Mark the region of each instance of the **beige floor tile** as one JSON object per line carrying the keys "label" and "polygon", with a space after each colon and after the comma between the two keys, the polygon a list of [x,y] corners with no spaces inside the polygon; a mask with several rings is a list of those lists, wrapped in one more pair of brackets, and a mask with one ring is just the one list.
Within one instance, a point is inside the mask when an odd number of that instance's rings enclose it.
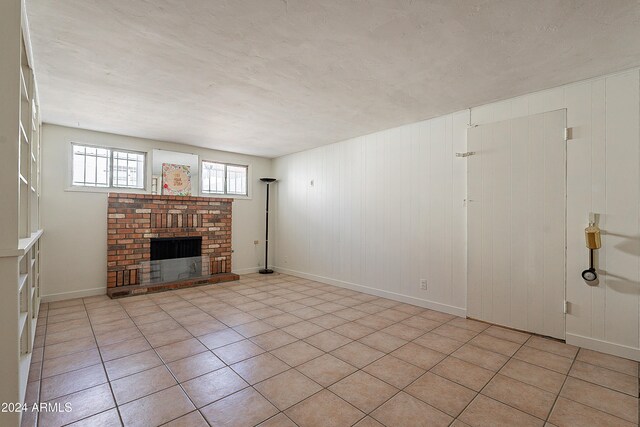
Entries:
{"label": "beige floor tile", "polygon": [[358,368],[362,368],[367,365],[384,356],[386,354],[356,341],[354,341],[339,348],[331,352],[331,354],[352,365]]}
{"label": "beige floor tile", "polygon": [[92,337],[88,337],[75,339],[67,342],[62,342],[57,344],[45,346],[44,353],[44,360],[53,359],[75,353],[83,352],[88,350],[97,348],[95,339]]}
{"label": "beige floor tile", "polygon": [[204,352],[208,350],[202,343],[195,338],[170,344],[155,349],[158,354],[166,364],[186,357]]}
{"label": "beige floor tile", "polygon": [[544,421],[497,401],[482,395],[478,395],[458,418],[463,422],[475,427],[513,427],[511,426],[525,427],[544,426]]}
{"label": "beige floor tile", "polygon": [[480,391],[489,381],[493,377],[494,372],[453,357],[447,357],[430,371],[436,374],[476,391]]}
{"label": "beige floor tile", "polygon": [[330,352],[351,342],[352,340],[331,330],[327,330],[318,334],[305,338],[304,341],[326,352]]}
{"label": "beige floor tile", "polygon": [[283,314],[263,319],[263,321],[277,328],[282,328],[299,322],[304,319],[288,313]]}
{"label": "beige floor tile", "polygon": [[249,385],[230,368],[226,367],[198,377],[183,383],[182,386],[191,400],[199,408],[229,395],[247,387]]}
{"label": "beige floor tile", "polygon": [[283,328],[281,330],[299,339],[303,339],[321,332],[325,329],[322,327],[308,321],[303,321]]}
{"label": "beige floor tile", "polygon": [[279,359],[269,353],[265,353],[232,365],[231,368],[241,376],[246,381],[251,384],[257,383],[289,369],[289,366],[287,365]]}
{"label": "beige floor tile", "polygon": [[566,376],[556,372],[525,362],[515,359],[510,359],[504,367],[499,372],[503,375],[537,387],[552,393],[557,394],[565,381]]}
{"label": "beige floor tile", "polygon": [[356,340],[368,335],[376,331],[375,329],[364,326],[359,324],[355,322],[350,322],[331,329],[338,333],[351,339]]}
{"label": "beige floor tile", "polygon": [[385,427],[385,426],[369,416],[367,416],[354,425],[354,427]]}
{"label": "beige floor tile", "polygon": [[352,425],[366,415],[328,390],[324,390],[301,402],[286,411],[284,413],[300,427],[348,426]]}
{"label": "beige floor tile", "polygon": [[109,378],[111,381],[161,365],[162,365],[162,361],[153,350],[146,351],[107,362],[104,364]]}
{"label": "beige floor tile", "polygon": [[114,344],[99,347],[102,358],[105,362],[145,351],[152,349],[145,338],[137,338],[137,339],[119,342]]}
{"label": "beige floor tile", "polygon": [[511,357],[521,346],[520,344],[505,340],[486,334],[479,334],[468,342],[480,348],[504,355],[504,356]]}
{"label": "beige floor tile", "polygon": [[428,332],[420,337],[416,338],[413,342],[424,347],[437,351],[444,354],[450,354],[462,346],[464,342],[457,341],[434,333],[432,332]]}
{"label": "beige floor tile", "polygon": [[103,384],[98,386],[58,398],[48,402],[53,405],[59,404],[60,407],[64,408],[65,404],[69,404],[73,410],[68,412],[62,411],[41,412],[39,415],[39,425],[50,427],[56,427],[71,423],[105,411],[116,406],[112,394],[108,384]]}
{"label": "beige floor tile", "polygon": [[165,366],[159,366],[154,368],[113,381],[111,384],[114,396],[118,405],[120,405],[156,392],[170,387],[177,384],[174,378]]}
{"label": "beige floor tile", "polygon": [[121,416],[126,427],[142,427],[157,426],[178,418],[190,412],[195,409],[193,405],[179,386],[174,386],[123,405],[119,406]]}
{"label": "beige floor tile", "polygon": [[574,378],[568,377],[562,390],[560,395],[564,397],[602,411],[634,423],[638,424],[638,399],[634,397],[600,386]]}
{"label": "beige floor tile", "polygon": [[203,416],[198,411],[194,411],[190,413],[174,420],[168,423],[163,425],[163,427],[209,427],[209,424],[205,420]]}
{"label": "beige floor tile", "polygon": [[107,382],[107,378],[104,369],[101,363],[77,370],[46,378],[41,381],[40,399],[45,402],[66,395],[82,390],[90,388]]}
{"label": "beige floor tile", "polygon": [[503,367],[505,363],[510,359],[506,356],[483,349],[470,344],[466,344],[450,355],[458,358],[496,372]]}
{"label": "beige floor tile", "polygon": [[358,340],[360,342],[368,346],[383,352],[385,353],[389,353],[406,344],[408,341],[385,333],[383,332],[377,331]]}
{"label": "beige floor tile", "polygon": [[460,317],[456,317],[446,323],[450,325],[470,330],[477,332],[481,332],[485,330],[491,326],[491,325],[487,323],[465,318]]}
{"label": "beige floor tile", "polygon": [[407,325],[398,323],[390,326],[381,330],[381,332],[409,341],[414,339],[424,334],[424,331]]}
{"label": "beige floor tile", "polygon": [[70,427],[121,427],[122,425],[117,409],[113,408],[108,410],[89,417],[68,425]]}
{"label": "beige floor tile", "polygon": [[578,351],[578,347],[566,344],[553,339],[548,338],[544,338],[537,336],[532,336],[525,344],[525,346],[536,348],[540,350],[552,353],[568,358],[573,359],[576,355]]}
{"label": "beige floor tile", "polygon": [[571,376],[577,378],[622,392],[630,395],[636,397],[638,396],[638,379],[637,377],[624,374],[601,367],[578,361],[576,361],[573,365],[569,374]]}
{"label": "beige floor tile", "polygon": [[442,322],[447,322],[451,320],[456,318],[457,316],[432,310],[427,310],[423,312],[418,315],[428,319],[437,321]]}
{"label": "beige floor tile", "polygon": [[543,420],[547,418],[556,399],[556,394],[548,392],[528,384],[516,380],[509,377],[498,374],[492,379],[482,391],[483,394],[492,398]]}
{"label": "beige floor tile", "polygon": [[204,352],[166,364],[179,382],[181,383],[207,373],[221,368],[225,366],[223,362],[217,357],[210,352]]}
{"label": "beige floor tile", "polygon": [[311,345],[303,341],[297,341],[272,351],[271,353],[290,366],[295,367],[324,354],[322,351]]}
{"label": "beige floor tile", "polygon": [[368,313],[363,312],[350,307],[344,309],[333,312],[332,314],[339,317],[351,322],[368,315]]}
{"label": "beige floor tile", "polygon": [[454,419],[444,413],[414,397],[404,392],[400,392],[372,413],[371,416],[386,426],[401,426],[405,427],[424,426],[434,427],[443,426],[448,426]]}
{"label": "beige floor tile", "polygon": [[537,349],[529,346],[523,346],[514,354],[513,358],[520,360],[546,368],[563,374],[567,374],[573,362],[573,360],[556,354],[543,351]]}
{"label": "beige floor tile", "polygon": [[279,409],[283,411],[293,405],[322,390],[322,386],[318,384],[294,369],[291,369],[257,384],[253,386],[257,390]]}
{"label": "beige floor tile", "polygon": [[42,368],[42,378],[46,378],[52,376],[57,375],[100,363],[101,363],[100,355],[97,349],[92,349],[86,351],[72,354],[54,359],[44,360]]}
{"label": "beige floor tile", "polygon": [[442,325],[434,329],[430,332],[452,339],[463,342],[466,342],[470,340],[474,337],[479,334],[479,332],[463,328],[457,327],[448,323]]}
{"label": "beige floor tile", "polygon": [[297,338],[281,330],[276,330],[263,334],[252,337],[251,341],[267,351],[274,350],[285,345],[289,344],[298,340]]}
{"label": "beige floor tile", "polygon": [[349,322],[349,320],[336,316],[332,314],[325,314],[325,315],[313,318],[308,321],[326,329],[330,329],[344,324]]}
{"label": "beige floor tile", "polygon": [[214,320],[207,321],[190,325],[185,325],[184,328],[191,334],[196,337],[204,335],[223,330],[227,328],[227,326],[220,322],[214,319]]}
{"label": "beige floor tile", "polygon": [[295,423],[288,418],[284,413],[280,413],[259,424],[258,427],[297,427]]}
{"label": "beige floor tile", "polygon": [[251,338],[251,337],[265,333],[271,331],[275,329],[273,326],[266,323],[258,320],[258,321],[251,322],[240,325],[232,328],[237,332],[247,338]]}
{"label": "beige floor tile", "polygon": [[55,333],[46,333],[45,345],[49,346],[50,345],[57,344],[74,340],[82,338],[93,337],[93,331],[89,324],[67,331],[63,331]]}
{"label": "beige floor tile", "polygon": [[233,329],[229,328],[224,330],[198,337],[198,340],[202,342],[206,347],[213,350],[213,349],[227,345],[245,339],[242,335],[238,333]]}
{"label": "beige floor tile", "polygon": [[363,317],[359,319],[355,320],[355,322],[362,325],[376,330],[380,330],[389,326],[395,323],[394,321],[380,316],[374,315],[368,315],[370,316]]}
{"label": "beige floor tile", "polygon": [[576,359],[577,360],[606,368],[633,376],[638,376],[638,362],[603,353],[582,348],[579,352]]}
{"label": "beige floor tile", "polygon": [[240,313],[218,316],[216,316],[217,319],[228,326],[228,327],[232,327],[251,322],[258,320],[257,318],[253,316],[246,313]]}
{"label": "beige floor tile", "polygon": [[562,397],[559,397],[555,405],[549,418],[549,422],[559,427],[581,427],[585,426],[602,427],[609,427],[613,426],[620,427],[628,427],[637,426],[637,424],[631,423],[598,410]]}
{"label": "beige floor tile", "polygon": [[265,352],[262,348],[248,340],[242,340],[226,346],[217,348],[212,352],[228,365],[256,356]]}
{"label": "beige floor tile", "polygon": [[501,327],[500,326],[492,325],[481,334],[488,335],[505,340],[511,341],[518,344],[524,344],[531,336],[530,334]]}
{"label": "beige floor tile", "polygon": [[382,358],[363,368],[364,371],[396,387],[401,389],[405,387],[425,373],[425,370],[389,355]]}
{"label": "beige floor tile", "polygon": [[249,311],[247,312],[258,319],[262,319],[275,316],[277,315],[284,314],[284,312],[283,311],[273,307],[267,307],[263,308]]}
{"label": "beige floor tile", "polygon": [[192,334],[185,329],[181,327],[169,331],[165,331],[149,335],[145,335],[150,345],[155,348],[163,346],[177,342],[182,341],[193,338]]}
{"label": "beige floor tile", "polygon": [[329,390],[348,402],[365,413],[369,413],[396,394],[399,390],[373,376],[361,371],[357,371],[329,387]]}
{"label": "beige floor tile", "polygon": [[316,309],[310,306],[307,307],[302,309],[296,310],[291,313],[292,314],[302,319],[309,320],[316,317],[321,316],[325,314],[323,311]]}
{"label": "beige floor tile", "polygon": [[446,357],[448,357],[445,354],[432,350],[410,342],[403,346],[392,352],[391,355],[426,370],[430,369]]}
{"label": "beige floor tile", "polygon": [[442,323],[437,321],[431,320],[418,315],[406,319],[401,322],[401,324],[409,326],[420,330],[424,333],[432,330],[440,326]]}
{"label": "beige floor tile", "polygon": [[323,386],[326,387],[336,382],[357,370],[355,367],[329,354],[324,354],[324,355],[303,364],[297,367],[298,370]]}
{"label": "beige floor tile", "polygon": [[247,388],[215,402],[201,409],[202,414],[212,426],[236,426],[240,427],[244,426],[249,427],[254,426],[278,413],[278,410],[267,400],[252,388]]}
{"label": "beige floor tile", "polygon": [[406,388],[405,392],[427,403],[445,413],[453,417],[457,417],[469,403],[473,400],[477,393],[467,388],[432,373],[428,372],[421,377]]}

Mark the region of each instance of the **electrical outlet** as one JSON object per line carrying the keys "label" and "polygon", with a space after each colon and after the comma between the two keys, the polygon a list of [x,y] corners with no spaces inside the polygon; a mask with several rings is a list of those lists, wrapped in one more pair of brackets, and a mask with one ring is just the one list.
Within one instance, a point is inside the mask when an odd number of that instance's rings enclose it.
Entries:
{"label": "electrical outlet", "polygon": [[421,279],[420,282],[420,289],[423,290],[427,290],[427,279]]}
{"label": "electrical outlet", "polygon": [[288,256],[284,256],[284,263],[287,264],[288,262]]}
{"label": "electrical outlet", "polygon": [[253,244],[254,242],[254,245],[258,245],[259,244],[259,240],[254,240]]}

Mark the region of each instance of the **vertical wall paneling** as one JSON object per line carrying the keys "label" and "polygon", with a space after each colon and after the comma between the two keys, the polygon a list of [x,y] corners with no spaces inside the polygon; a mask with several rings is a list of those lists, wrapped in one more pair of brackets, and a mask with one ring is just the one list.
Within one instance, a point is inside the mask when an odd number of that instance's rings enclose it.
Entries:
{"label": "vertical wall paneling", "polygon": [[[455,152],[476,151],[466,142],[467,124],[479,125],[562,109],[567,109],[567,126],[572,128],[572,139],[567,144],[566,297],[570,304],[566,320],[567,342],[640,360],[639,297],[637,293],[640,271],[637,254],[639,206],[638,176],[640,172],[639,149],[639,69],[634,69],[474,108],[438,118],[338,143],[336,151],[328,152],[325,147],[274,159],[274,175],[293,181],[278,183],[278,218],[276,264],[278,268],[348,287],[404,300],[473,317],[492,308],[487,300],[484,308],[471,283],[467,286],[467,263],[470,279],[488,275],[466,257],[468,237],[469,253],[473,250],[473,233],[482,233],[470,217],[467,231],[467,216],[480,207],[471,202],[479,190],[481,183],[467,182],[467,169],[483,168],[479,157],[455,158]],[[340,211],[328,224],[318,225],[312,208],[317,188],[308,185],[316,171],[319,157],[345,171],[345,179],[336,179],[337,187],[323,194],[320,204],[335,191]],[[590,211],[600,213],[600,225],[603,230],[603,248],[596,253],[601,282],[590,287],[579,276],[588,261],[583,232]],[[512,259],[511,279],[540,280],[534,255],[529,253],[529,237],[518,241],[512,239],[511,253],[523,252],[527,258]],[[544,191],[526,175],[516,175],[511,168],[511,209],[530,209],[522,189],[533,193]],[[515,325],[527,324],[530,308],[520,309],[523,299],[529,301],[524,289],[512,287],[508,297],[512,305],[510,316]],[[329,254],[312,253],[311,240],[323,233],[331,238],[327,241]],[[394,186],[390,163],[403,165],[395,172],[401,181],[409,177],[410,185]],[[520,123],[521,129],[516,131],[533,137],[536,131]],[[340,245],[329,229],[330,224],[340,229]],[[419,290],[420,278],[428,279],[428,291]],[[330,257],[335,268],[329,271],[324,260],[316,257]],[[509,229],[512,237],[521,224],[513,221]],[[521,156],[513,145],[510,155],[512,160]],[[483,171],[483,179],[492,179],[491,171]],[[341,247],[339,257],[333,250]],[[386,259],[384,253],[397,255]],[[536,157],[536,151],[525,153]],[[392,204],[382,206],[386,199]]]}

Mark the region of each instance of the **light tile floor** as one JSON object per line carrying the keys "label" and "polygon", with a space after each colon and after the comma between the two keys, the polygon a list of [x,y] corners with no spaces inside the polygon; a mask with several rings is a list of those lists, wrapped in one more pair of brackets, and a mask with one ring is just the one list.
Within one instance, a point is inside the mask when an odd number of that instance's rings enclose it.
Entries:
{"label": "light tile floor", "polygon": [[116,300],[103,296],[42,304],[26,402],[71,403],[72,412],[25,413],[23,425],[56,426],[292,426],[523,426],[632,426],[638,424],[638,363],[546,339],[402,303],[286,275],[261,276],[256,274],[242,276],[241,281]]}

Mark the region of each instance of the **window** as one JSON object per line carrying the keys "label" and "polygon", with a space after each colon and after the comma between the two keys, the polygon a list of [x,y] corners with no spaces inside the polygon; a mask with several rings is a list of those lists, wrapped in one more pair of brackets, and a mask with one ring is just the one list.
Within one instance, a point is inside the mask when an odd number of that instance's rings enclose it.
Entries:
{"label": "window", "polygon": [[248,166],[242,165],[227,164],[207,161],[202,161],[202,192],[206,194],[232,195],[247,196],[248,192],[247,182],[248,180]]}
{"label": "window", "polygon": [[107,188],[111,187],[118,188],[125,188],[144,189],[145,163],[145,154],[143,153],[99,147],[72,144],[72,185],[77,186]]}

